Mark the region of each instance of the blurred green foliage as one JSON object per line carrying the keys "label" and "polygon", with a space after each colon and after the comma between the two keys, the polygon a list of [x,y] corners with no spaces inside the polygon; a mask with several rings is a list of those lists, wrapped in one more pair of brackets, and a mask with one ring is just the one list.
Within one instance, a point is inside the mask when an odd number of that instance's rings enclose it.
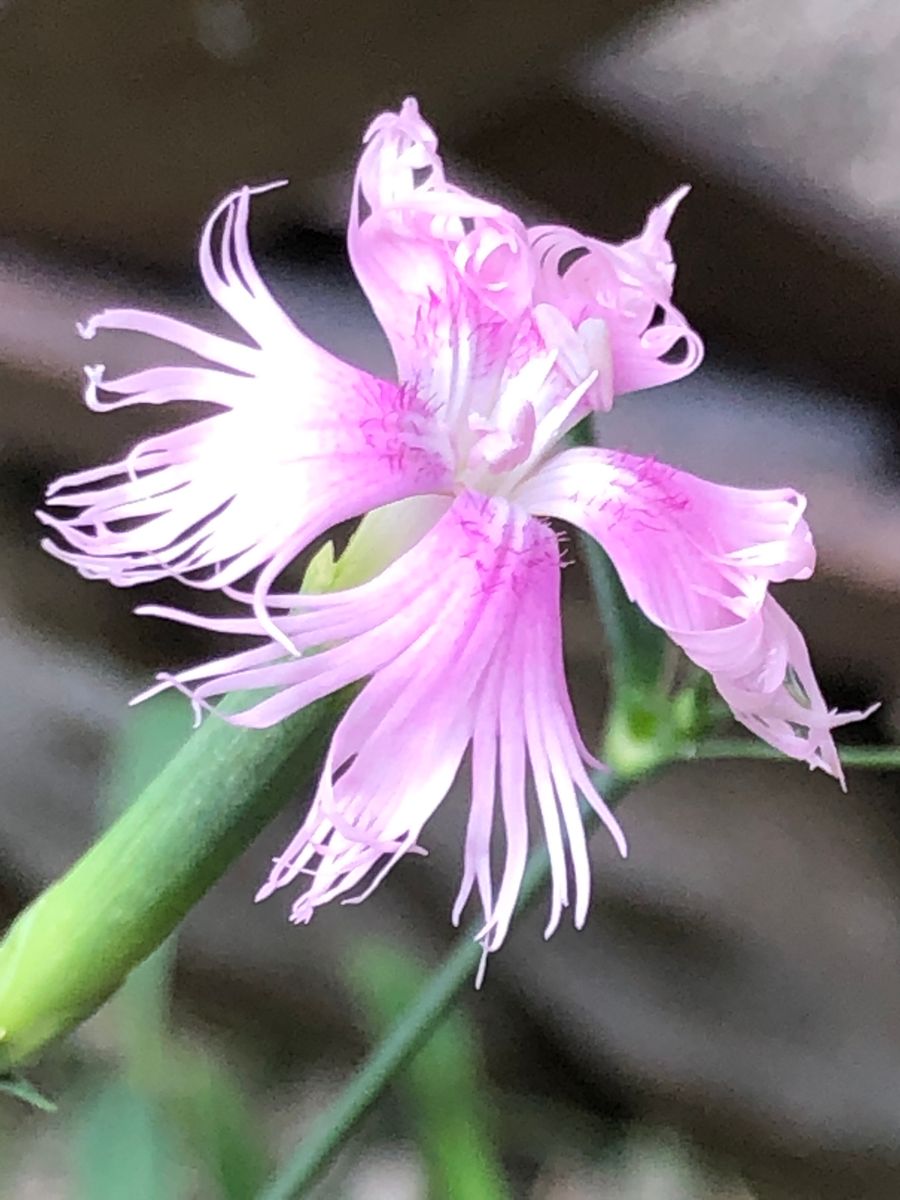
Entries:
{"label": "blurred green foliage", "polygon": [[[509,1196],[492,1135],[492,1108],[489,1085],[485,1079],[475,1030],[458,1007],[438,1026],[401,1075],[397,1084],[427,1172],[429,1200],[508,1200]],[[428,974],[387,944],[361,946],[351,967],[352,982],[363,1003],[374,1033],[380,1037],[396,1022],[420,989]]]}

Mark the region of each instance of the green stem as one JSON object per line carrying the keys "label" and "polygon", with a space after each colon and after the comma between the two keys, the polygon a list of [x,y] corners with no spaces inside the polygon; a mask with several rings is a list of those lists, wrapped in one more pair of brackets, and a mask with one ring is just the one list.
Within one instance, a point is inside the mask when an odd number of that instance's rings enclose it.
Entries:
{"label": "green stem", "polygon": [[658,690],[666,652],[669,643],[662,631],[650,623],[637,606],[628,598],[617,572],[605,551],[593,538],[586,534],[578,534],[578,543],[587,567],[596,605],[602,621],[610,652],[610,671],[614,694],[620,697],[635,692],[652,693]]}
{"label": "green stem", "polygon": [[[679,756],[686,761],[706,760],[741,759],[789,762],[793,761],[779,751],[759,741],[739,738],[706,739],[695,746],[687,746]],[[900,769],[900,746],[843,746],[838,748],[842,764],[850,767],[877,770]]]}
{"label": "green stem", "polygon": [[[659,690],[661,673],[669,643],[665,634],[648,620],[635,603],[629,599],[617,571],[605,551],[595,539],[580,531],[577,540],[587,568],[595,602],[602,621],[610,652],[610,671],[614,694],[621,700],[636,692],[651,693]],[[587,416],[570,431],[568,437],[569,444],[576,447],[594,448],[593,417]]]}
{"label": "green stem", "polygon": [[[482,949],[474,939],[481,924],[473,926],[464,934],[443,964],[425,983],[416,998],[390,1032],[380,1043],[329,1109],[322,1113],[296,1152],[256,1200],[291,1200],[305,1195],[361,1120],[383,1093],[399,1070],[406,1065],[444,1016],[464,985],[471,979],[481,959]],[[546,884],[549,876],[549,856],[542,845],[531,857],[520,892],[519,911],[529,904]],[[609,806],[614,808],[635,784],[635,779],[611,774],[603,780],[603,796]]]}
{"label": "green stem", "polygon": [[[318,765],[328,736],[347,696],[325,699],[267,730],[240,729],[211,715],[128,809],[61,879],[48,888],[16,919],[0,946],[0,1072],[6,1073],[91,1014],[166,937],[190,909],[292,796],[303,792]],[[246,702],[238,697],[231,699],[232,711]]]}

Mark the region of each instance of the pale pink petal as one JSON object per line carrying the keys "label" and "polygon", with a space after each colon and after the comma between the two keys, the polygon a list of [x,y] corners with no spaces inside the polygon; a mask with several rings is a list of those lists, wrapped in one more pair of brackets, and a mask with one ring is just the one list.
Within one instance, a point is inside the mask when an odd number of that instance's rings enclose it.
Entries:
{"label": "pale pink petal", "polygon": [[[585,763],[590,762],[577,731],[563,673],[559,600],[560,570],[558,540],[549,528],[505,500],[463,492],[426,536],[380,575],[358,588],[321,596],[303,595],[298,611],[274,619],[280,635],[296,652],[289,658],[255,618],[205,620],[159,608],[142,610],[227,632],[245,632],[264,640],[259,648],[161,680],[187,690],[199,707],[226,693],[264,689],[263,699],[248,695],[246,710],[228,719],[254,727],[270,725],[327,693],[368,678],[336,729],[316,798],[297,836],[278,859],[261,897],[304,876],[310,885],[294,906],[294,920],[305,921],[330,898],[365,895],[402,854],[418,849],[423,827],[449,790],[469,745],[473,746],[473,782],[462,886],[453,913],[458,921],[472,887],[477,884],[485,919],[480,937],[487,952],[501,945],[512,919],[530,843],[525,787],[532,778],[554,868],[549,934],[568,902],[568,860],[573,862],[577,922],[584,922],[590,882],[576,794],[597,809],[624,853],[622,834],[588,776]],[[491,853],[499,823],[505,849],[496,890],[492,879]],[[499,780],[499,804],[495,812],[494,781]]]}
{"label": "pale pink petal", "polygon": [[[227,195],[209,216],[201,236],[199,254],[200,271],[210,296],[254,342],[253,346],[212,334],[162,314],[132,309],[111,309],[100,312],[78,327],[84,338],[93,339],[98,331],[110,329],[142,333],[180,347],[232,371],[256,378],[271,375],[282,381],[285,370],[291,370],[298,386],[313,389],[320,379],[335,388],[352,384],[354,369],[333,356],[304,335],[275,300],[256,269],[249,246],[248,227],[251,197],[281,185],[275,184],[254,188],[244,187]],[[145,396],[153,390],[143,382],[129,386],[121,379],[121,391],[127,398],[116,401],[113,406],[147,401]],[[106,382],[103,390],[118,391],[111,382]],[[215,401],[227,405],[227,396]],[[215,397],[190,396],[195,400]]]}
{"label": "pale pink petal", "polygon": [[[327,354],[303,335],[275,300],[259,275],[250,251],[247,231],[251,197],[283,185],[283,181],[254,188],[244,187],[226,196],[207,220],[200,240],[199,261],[202,278],[211,297],[253,340],[270,358],[280,353],[295,362],[298,352],[306,351],[314,361]],[[338,368],[347,369],[335,359]]]}
{"label": "pale pink petal", "polygon": [[[217,415],[141,442],[124,460],[64,477],[48,488],[48,511],[39,515],[69,546],[45,543],[48,549],[87,576],[126,586],[173,575],[202,588],[222,587],[261,567],[258,604],[277,574],[315,537],[337,523],[394,500],[449,487],[449,444],[433,422],[431,402],[410,388],[381,381],[333,357],[301,334],[272,298],[253,265],[246,236],[250,189],[227,196],[208,222],[201,244],[201,270],[211,294],[254,340],[259,349],[217,338],[160,315],[112,309],[92,319],[81,331],[91,338],[99,328],[139,331],[189,349],[228,369],[163,365],[107,381],[100,366],[88,368],[86,403],[95,409],[196,400],[214,405]],[[213,233],[222,224],[218,254],[213,251]]]}
{"label": "pale pink petal", "polygon": [[[405,496],[442,490],[450,483],[446,451],[434,435],[427,407],[404,390],[359,373],[354,392],[278,404],[259,382],[246,380],[246,402],[205,421],[141,442],[124,461],[57,481],[47,494],[49,511],[38,515],[64,538],[71,550],[45,543],[52,553],[76,566],[83,575],[127,586],[173,575],[202,588],[221,587],[263,566],[268,584],[314,538],[337,523]],[[75,510],[72,515],[56,516],[58,510]]]}
{"label": "pale pink petal", "polygon": [[[259,369],[259,353],[256,348],[213,334],[181,320],[156,312],[146,312],[140,308],[106,308],[78,325],[78,331],[85,341],[91,341],[102,329],[112,329],[155,337],[223,367],[246,374],[255,374]],[[94,371],[102,372],[102,367],[93,367]]]}
{"label": "pale pink petal", "polygon": [[560,454],[518,490],[515,498],[533,512],[566,520],[593,535],[611,557],[630,598],[698,664],[709,672],[737,718],[774,746],[842,779],[830,728],[866,714],[837,714],[828,712],[814,677],[801,633],[768,594],[769,583],[810,577],[815,561],[811,536],[803,515],[805,499],[790,488],[755,491],[719,486],[649,459],[595,449],[577,449]]}
{"label": "pale pink petal", "polygon": [[507,321],[515,322],[526,312],[532,300],[533,262],[522,222],[499,206],[474,196],[447,181],[434,132],[420,116],[416,100],[406,99],[399,113],[383,113],[370,124],[355,180],[347,241],[354,269],[390,341],[402,380],[418,378],[427,359],[436,354],[446,357],[466,353],[466,345],[453,346],[452,342],[468,342],[475,330],[481,331],[474,353],[484,355],[483,345],[502,335]]}
{"label": "pale pink petal", "polygon": [[560,517],[590,532],[603,544],[616,565],[630,595],[656,624],[672,629],[713,628],[732,623],[735,610],[759,609],[769,581],[810,577],[816,561],[810,530],[804,519],[805,498],[792,489],[748,490],[717,485],[649,458],[602,449],[580,448],[559,453],[516,491],[515,498],[534,512]]}
{"label": "pale pink petal", "polygon": [[675,267],[667,234],[669,223],[687,189],[682,187],[649,214],[644,230],[637,238],[614,246],[561,226],[539,226],[529,229],[529,238],[539,265],[534,299],[553,305],[566,315],[576,328],[586,321],[602,319],[607,326],[611,349],[614,394],[619,395],[683,377],[695,369],[703,359],[702,341],[672,302]]}
{"label": "pale pink petal", "polygon": [[836,727],[865,718],[877,709],[877,704],[866,710],[841,713],[828,708],[819,688],[802,632],[771,596],[767,596],[761,610],[749,617],[740,629],[734,627],[702,633],[688,633],[679,640],[691,658],[712,672],[719,690],[738,720],[759,737],[791,757],[807,761],[811,769],[819,767],[837,779],[846,791],[842,765],[830,731]]}
{"label": "pale pink petal", "polygon": [[[348,241],[355,270],[393,347],[400,377],[431,397],[457,442],[460,457],[464,462],[473,448],[470,432],[484,435],[475,452],[496,471],[526,462],[535,453],[591,409],[608,409],[612,401],[613,375],[609,335],[604,321],[588,318],[575,329],[567,314],[535,295],[537,260],[518,217],[447,182],[433,130],[422,120],[415,101],[407,100],[399,113],[383,113],[369,128],[354,187]],[[540,425],[533,438],[522,435],[533,416]],[[573,391],[578,389],[579,410],[566,406]]]}

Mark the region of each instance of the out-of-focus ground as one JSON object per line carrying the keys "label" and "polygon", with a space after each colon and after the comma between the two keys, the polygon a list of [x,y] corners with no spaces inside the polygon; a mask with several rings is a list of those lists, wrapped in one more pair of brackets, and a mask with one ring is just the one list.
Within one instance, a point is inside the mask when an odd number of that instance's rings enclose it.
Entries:
{"label": "out-of-focus ground", "polygon": [[[73,321],[111,302],[163,307],[222,329],[225,321],[199,292],[192,251],[206,210],[234,184],[289,176],[291,185],[257,200],[254,243],[280,298],[307,332],[356,362],[389,371],[383,340],[352,280],[340,236],[359,137],[369,116],[415,92],[459,173],[526,212],[613,238],[635,233],[648,207],[683,181],[694,186],[674,224],[679,303],[708,340],[708,362],[694,379],[621,402],[597,429],[605,442],[652,454],[725,483],[794,485],[807,493],[820,554],[816,580],[781,594],[806,630],[829,698],[844,708],[884,701],[859,738],[900,737],[900,505],[897,329],[900,303],[900,13],[893,0],[709,1],[703,4],[545,3],[296,6],[271,0],[61,7],[46,0],[12,0],[0,9],[0,345],[3,471],[0,477],[0,778],[4,797],[0,891],[7,916],[82,850],[95,824],[97,791],[129,697],[155,668],[205,653],[202,638],[131,617],[137,595],[86,582],[40,552],[33,510],[48,479],[113,453],[164,418],[157,410],[91,417],[77,400],[83,361],[144,362],[151,350],[124,337],[84,346]],[[523,1196],[552,1200],[614,1196],[619,1200],[894,1200],[900,1190],[900,814],[897,777],[849,772],[850,794],[794,765],[694,765],[648,784],[622,811],[633,854],[621,864],[601,836],[594,847],[596,898],[588,928],[542,943],[540,912],[521,920],[467,1009],[484,1045],[498,1145]],[[460,854],[462,794],[429,827],[430,859],[404,864],[366,905],[323,912],[307,929],[289,927],[280,901],[253,908],[253,887],[297,816],[287,812],[192,915],[182,937],[175,1000],[176,1024],[239,1071],[280,1152],[353,1065],[368,1039],[346,973],[355,945],[380,937],[426,966],[446,948]],[[67,1099],[59,1117],[27,1116],[0,1100],[19,1196],[80,1198],[67,1141],[78,1081],[121,1053],[103,1016],[65,1050],[51,1051],[36,1076]],[[417,1151],[398,1111],[368,1126],[357,1156],[322,1193],[359,1197],[426,1195]],[[566,578],[570,674],[587,731],[603,722],[602,641],[577,568]]]}

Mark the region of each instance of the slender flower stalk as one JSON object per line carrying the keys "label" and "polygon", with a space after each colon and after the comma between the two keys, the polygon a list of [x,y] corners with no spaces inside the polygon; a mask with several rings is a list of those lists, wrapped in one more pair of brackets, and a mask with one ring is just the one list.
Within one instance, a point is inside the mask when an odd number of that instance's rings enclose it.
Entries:
{"label": "slender flower stalk", "polygon": [[[757,760],[776,761],[781,757],[771,746],[745,738],[737,739],[709,738],[696,745],[686,745],[678,756],[686,761],[733,760]],[[858,769],[881,771],[900,771],[900,746],[853,745],[842,747],[841,755],[844,765]]]}
{"label": "slender flower stalk", "polygon": [[[215,209],[201,239],[200,270],[210,294],[248,339],[231,341],[156,314],[120,308],[90,318],[81,333],[133,329],[196,355],[196,367],[160,366],[115,379],[90,366],[85,400],[94,409],[195,400],[211,406],[211,416],[142,442],[121,461],[61,479],[50,490],[43,519],[57,535],[47,548],[88,576],[126,587],[172,575],[200,588],[223,588],[243,607],[235,618],[210,618],[147,605],[139,611],[250,638],[254,647],[158,680],[189,692],[199,716],[215,697],[247,693],[234,723],[268,728],[341,687],[364,684],[335,731],[313,804],[258,895],[305,883],[292,917],[302,924],[325,902],[363,899],[403,855],[423,852],[424,828],[468,756],[471,766],[469,819],[455,922],[474,893],[483,914],[477,937],[486,954],[502,945],[521,888],[530,838],[529,789],[546,838],[552,868],[548,936],[568,907],[580,927],[589,904],[590,871],[579,801],[594,809],[624,855],[626,839],[589,775],[595,762],[579,737],[564,677],[559,597],[563,553],[552,519],[573,526],[603,546],[633,603],[711,677],[737,718],[768,744],[843,781],[832,728],[866,714],[829,711],[818,687],[802,635],[768,590],[771,584],[811,576],[815,558],[802,495],[792,489],[744,490],[711,483],[646,457],[593,447],[565,448],[567,431],[627,393],[688,375],[702,361],[702,342],[672,301],[675,268],[667,234],[684,187],[651,211],[639,236],[615,246],[558,226],[526,227],[514,214],[449,182],[432,130],[409,99],[398,113],[383,113],[369,126],[352,193],[348,244],[353,267],[392,346],[398,380],[381,380],[335,358],[303,336],[276,303],[253,265],[246,226],[253,189],[234,192]],[[311,542],[340,522],[366,514],[356,541],[357,568],[340,591],[322,595],[277,592],[280,575]]]}

